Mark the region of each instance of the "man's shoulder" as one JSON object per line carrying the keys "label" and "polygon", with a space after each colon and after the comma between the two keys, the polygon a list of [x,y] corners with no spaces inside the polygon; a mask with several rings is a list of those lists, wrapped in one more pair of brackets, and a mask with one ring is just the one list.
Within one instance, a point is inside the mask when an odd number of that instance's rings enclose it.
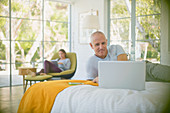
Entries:
{"label": "man's shoulder", "polygon": [[90,55],[89,60],[96,60],[98,58],[94,55],[92,56],[91,57]]}
{"label": "man's shoulder", "polygon": [[95,68],[98,62],[98,60],[96,56],[94,55],[92,56],[90,56],[87,62],[87,66],[89,70],[90,67],[91,69]]}
{"label": "man's shoulder", "polygon": [[118,49],[118,51],[122,49],[123,49],[121,45],[111,45],[108,47],[109,51],[117,51]]}
{"label": "man's shoulder", "polygon": [[90,56],[88,60],[89,61],[87,62],[94,63],[98,61],[98,58],[94,55],[92,56]]}
{"label": "man's shoulder", "polygon": [[124,54],[125,52],[122,46],[120,45],[110,45],[108,49],[110,55],[119,56],[117,55]]}
{"label": "man's shoulder", "polygon": [[113,48],[122,47],[122,46],[117,44],[115,45],[113,44],[109,46],[109,48]]}

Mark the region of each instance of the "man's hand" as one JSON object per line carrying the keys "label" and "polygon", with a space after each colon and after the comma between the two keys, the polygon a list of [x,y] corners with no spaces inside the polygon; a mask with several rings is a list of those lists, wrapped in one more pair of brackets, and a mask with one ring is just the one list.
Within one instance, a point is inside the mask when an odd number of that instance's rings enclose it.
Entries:
{"label": "man's hand", "polygon": [[121,54],[117,56],[117,61],[128,61],[127,55],[125,54]]}
{"label": "man's hand", "polygon": [[93,81],[94,83],[98,83],[99,80],[97,76],[94,80],[93,78]]}

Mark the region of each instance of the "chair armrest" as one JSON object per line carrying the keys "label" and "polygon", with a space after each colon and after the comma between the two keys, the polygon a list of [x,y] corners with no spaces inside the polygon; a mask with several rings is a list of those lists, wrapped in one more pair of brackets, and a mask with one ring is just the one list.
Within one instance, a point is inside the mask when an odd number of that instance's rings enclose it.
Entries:
{"label": "chair armrest", "polygon": [[74,70],[67,70],[60,73],[65,75],[66,74],[70,74],[74,72]]}
{"label": "chair armrest", "polygon": [[58,73],[48,73],[48,75],[57,76],[65,75],[70,74],[74,72],[74,70],[68,70]]}

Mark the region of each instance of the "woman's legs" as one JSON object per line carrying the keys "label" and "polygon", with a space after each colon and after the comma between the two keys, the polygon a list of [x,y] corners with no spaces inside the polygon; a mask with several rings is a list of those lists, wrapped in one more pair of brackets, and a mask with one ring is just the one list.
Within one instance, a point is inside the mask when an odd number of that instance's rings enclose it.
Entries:
{"label": "woman's legs", "polygon": [[51,73],[49,72],[53,73],[57,73],[61,72],[61,69],[59,68],[54,64],[49,61],[46,60],[44,63],[44,73]]}
{"label": "woman's legs", "polygon": [[41,69],[40,71],[36,73],[36,75],[40,75],[40,73],[44,73],[44,69]]}
{"label": "woman's legs", "polygon": [[37,71],[36,75],[40,75],[42,73],[51,73],[49,72],[53,73],[56,73],[61,72],[61,69],[60,69],[55,65],[49,61],[45,60],[44,65],[44,69],[41,69],[38,73]]}

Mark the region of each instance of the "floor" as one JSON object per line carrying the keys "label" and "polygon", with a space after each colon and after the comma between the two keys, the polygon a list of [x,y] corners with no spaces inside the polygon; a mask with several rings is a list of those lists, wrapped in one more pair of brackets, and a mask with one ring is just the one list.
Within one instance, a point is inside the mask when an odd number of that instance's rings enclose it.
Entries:
{"label": "floor", "polygon": [[[10,86],[10,73],[7,71],[0,71],[0,87],[3,87]],[[22,85],[23,81],[23,76],[18,74],[18,70],[16,70],[12,72],[12,78],[11,76],[12,80],[12,85]]]}
{"label": "floor", "polygon": [[23,95],[23,86],[13,86],[10,90],[10,87],[6,87],[0,88],[0,113],[17,113],[17,110],[21,99]]}
{"label": "floor", "polygon": [[[9,82],[10,84],[9,72],[7,71],[0,71],[0,113],[17,113],[18,107],[22,97],[24,93],[23,92],[23,85],[22,87],[23,81],[23,76],[22,76],[18,74],[18,70],[14,71],[13,70],[12,77],[12,85],[11,83],[12,87],[10,89],[9,85],[10,86]],[[59,80],[62,78],[55,78],[52,80]],[[28,84],[28,86],[27,89],[29,86]]]}
{"label": "floor", "polygon": [[[0,87],[0,113],[17,113],[17,112],[19,105],[20,102],[24,93],[23,90],[23,86],[21,85],[17,85],[19,86],[12,86],[11,88],[9,87]],[[61,78],[53,78],[55,79],[51,79],[54,80],[61,80]],[[27,88],[28,89],[30,85],[28,85]],[[37,82],[38,84],[38,81]]]}

